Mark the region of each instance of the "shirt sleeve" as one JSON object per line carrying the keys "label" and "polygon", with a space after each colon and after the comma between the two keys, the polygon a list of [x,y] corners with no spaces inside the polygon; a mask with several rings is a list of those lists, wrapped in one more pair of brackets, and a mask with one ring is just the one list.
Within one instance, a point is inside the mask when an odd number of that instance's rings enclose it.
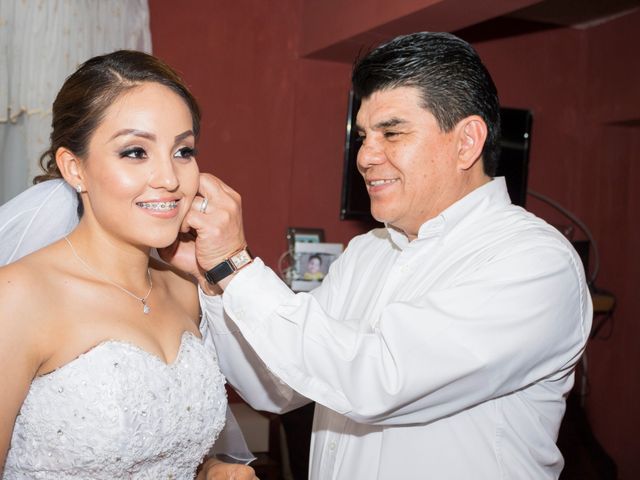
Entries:
{"label": "shirt sleeve", "polygon": [[456,413],[490,399],[517,391],[539,381],[565,378],[570,375],[584,348],[590,324],[591,304],[581,269],[576,264],[576,258],[563,244],[507,253],[497,257],[448,287],[430,290],[410,301],[394,301],[385,306],[371,330],[359,331],[329,314],[331,301],[344,286],[339,283],[347,268],[345,254],[333,264],[329,274],[317,292],[293,294],[259,259],[239,273],[228,286],[223,297],[225,309],[257,353],[275,374],[301,394],[358,422],[391,425],[428,422]]}
{"label": "shirt sleeve", "polygon": [[199,295],[202,317],[200,329],[205,341],[213,341],[218,357],[220,368],[229,383],[240,396],[254,409],[276,413],[283,413],[303,405],[311,401],[295,392],[269,370],[242,336],[238,329],[224,312],[221,295],[208,296],[199,288]]}

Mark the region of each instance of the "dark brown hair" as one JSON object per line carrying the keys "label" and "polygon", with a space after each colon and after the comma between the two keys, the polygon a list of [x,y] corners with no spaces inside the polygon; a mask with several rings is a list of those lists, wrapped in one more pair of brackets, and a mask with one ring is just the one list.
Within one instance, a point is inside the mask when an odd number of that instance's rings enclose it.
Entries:
{"label": "dark brown hair", "polygon": [[154,56],[138,51],[121,50],[108,54],[94,57],[88,60],[66,79],[53,104],[52,115],[52,130],[50,138],[50,148],[40,157],[40,164],[45,173],[34,178],[34,184],[62,176],[56,164],[55,156],[57,149],[64,146],[80,158],[86,158],[90,138],[102,120],[107,109],[123,93],[145,82],[154,82],[167,86],[184,100],[192,115],[194,135],[198,137],[200,126],[200,111],[197,102],[177,73],[165,63]]}

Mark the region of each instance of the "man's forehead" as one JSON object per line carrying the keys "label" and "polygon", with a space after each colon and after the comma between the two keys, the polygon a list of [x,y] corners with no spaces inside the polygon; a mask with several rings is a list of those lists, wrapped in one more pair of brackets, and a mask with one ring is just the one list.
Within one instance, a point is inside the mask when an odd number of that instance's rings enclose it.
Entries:
{"label": "man's forehead", "polygon": [[362,100],[362,104],[368,104],[386,102],[402,102],[420,103],[421,99],[421,92],[416,86],[396,86],[398,87],[380,89],[373,92]]}
{"label": "man's forehead", "polygon": [[357,125],[362,127],[366,124],[370,126],[376,125],[380,127],[393,126],[410,122],[416,115],[420,115],[429,112],[422,107],[422,100],[419,90],[414,87],[397,87],[392,89],[378,90],[362,100],[356,119]]}

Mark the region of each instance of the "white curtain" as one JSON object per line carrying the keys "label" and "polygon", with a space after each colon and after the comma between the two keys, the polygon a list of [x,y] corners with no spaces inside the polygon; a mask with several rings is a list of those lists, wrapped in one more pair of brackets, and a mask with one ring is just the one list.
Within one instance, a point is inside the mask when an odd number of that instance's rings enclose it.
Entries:
{"label": "white curtain", "polygon": [[40,174],[39,157],[48,148],[51,123],[51,105],[65,78],[90,57],[120,49],[131,49],[151,52],[148,0],[0,0],[0,205],[29,186],[34,176]]}

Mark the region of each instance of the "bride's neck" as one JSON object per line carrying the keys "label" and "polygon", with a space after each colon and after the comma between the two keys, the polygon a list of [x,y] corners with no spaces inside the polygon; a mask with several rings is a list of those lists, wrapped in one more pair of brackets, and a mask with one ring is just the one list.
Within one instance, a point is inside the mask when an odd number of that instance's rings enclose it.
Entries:
{"label": "bride's neck", "polygon": [[129,243],[123,239],[110,235],[105,232],[87,228],[81,223],[72,233],[67,236],[78,256],[92,268],[114,280],[124,283],[135,284],[147,281],[147,272],[149,265],[150,248]]}

